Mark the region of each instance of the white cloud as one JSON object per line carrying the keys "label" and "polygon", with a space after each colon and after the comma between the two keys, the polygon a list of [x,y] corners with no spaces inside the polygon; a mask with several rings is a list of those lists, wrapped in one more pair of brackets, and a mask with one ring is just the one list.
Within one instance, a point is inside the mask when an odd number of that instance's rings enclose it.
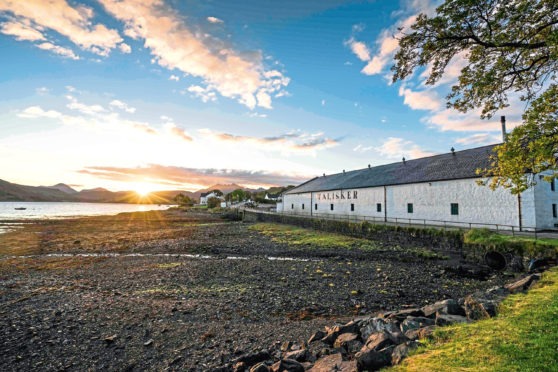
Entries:
{"label": "white cloud", "polygon": [[325,106],[326,103],[324,99],[322,99],[321,104],[323,106]]}
{"label": "white cloud", "polygon": [[188,142],[192,142],[193,138],[184,130],[173,123],[172,122],[168,122],[164,126],[167,132],[173,136],[174,136],[180,139]]}
{"label": "white cloud", "polygon": [[30,22],[26,22],[25,20],[18,21],[14,20],[2,23],[0,28],[0,32],[4,34],[13,36],[17,39],[15,40],[41,41],[46,39],[42,32],[38,29],[31,26]]}
{"label": "white cloud", "polygon": [[485,145],[498,143],[502,142],[502,137],[499,135],[484,133],[475,134],[470,136],[457,139],[457,143],[464,145]]}
{"label": "white cloud", "polygon": [[109,104],[111,106],[116,107],[129,113],[134,113],[136,110],[136,108],[130,106],[124,102],[114,99],[116,100],[112,100]]}
{"label": "white cloud", "polygon": [[404,97],[404,103],[410,107],[414,110],[427,110],[436,111],[442,107],[443,102],[438,96],[435,91],[430,90],[416,91],[401,86],[399,90],[399,95]]}
{"label": "white cloud", "polygon": [[[11,14],[19,24],[27,24],[35,30],[50,29],[68,38],[81,48],[97,54],[105,56],[123,40],[116,30],[109,29],[102,24],[95,24],[91,21],[94,16],[93,10],[87,6],[81,5],[71,6],[64,0],[23,1],[19,0],[1,0],[0,5],[0,14]],[[53,43],[44,43],[38,46],[62,55],[60,47],[47,47]]]}
{"label": "white cloud", "polygon": [[177,83],[180,79],[179,76],[175,75],[171,75],[169,78],[169,80],[177,81]]}
{"label": "white cloud", "polygon": [[74,54],[74,52],[70,49],[56,45],[53,44],[49,42],[45,42],[37,45],[36,46],[41,49],[50,51],[63,57],[72,59],[77,60],[81,59],[80,58]]}
{"label": "white cloud", "polygon": [[[274,76],[268,75],[260,52],[237,52],[229,47],[223,47],[225,42],[202,32],[192,29],[165,3],[158,1],[125,0],[117,2],[110,0],[99,0],[108,12],[125,24],[124,33],[131,38],[144,40],[145,47],[150,49],[156,63],[170,70],[177,69],[187,74],[202,78],[205,86],[225,97],[235,99],[252,109],[259,105],[255,95],[261,92],[270,95],[280,91],[290,81],[281,74]],[[269,106],[266,98],[260,102],[262,107]]]}
{"label": "white cloud", "polygon": [[384,156],[389,158],[394,159],[405,157],[407,159],[413,159],[428,156],[434,155],[435,153],[428,151],[423,150],[423,149],[412,141],[403,139],[403,138],[390,137],[385,140],[381,146],[374,149]]}
{"label": "white cloud", "polygon": [[46,87],[38,87],[40,88],[36,88],[36,92],[40,95],[48,94],[47,93],[51,90]]}
{"label": "white cloud", "polygon": [[199,86],[195,85],[193,85],[189,87],[188,86],[187,91],[193,94],[193,96],[200,98],[204,103],[217,100],[216,94],[213,90],[212,92],[212,87],[206,87],[206,88]]}
{"label": "white cloud", "polygon": [[126,54],[131,53],[132,49],[131,48],[128,44],[124,43],[122,43],[118,45],[118,49],[119,48],[121,52]]}
{"label": "white cloud", "polygon": [[44,110],[39,106],[32,106],[27,108],[18,114],[19,117],[26,118],[58,118],[62,117],[62,113],[59,112],[54,110]]}
{"label": "white cloud", "polygon": [[263,114],[255,112],[252,112],[248,113],[249,118],[250,117],[254,117],[265,118],[267,117],[267,114]]}
{"label": "white cloud", "polygon": [[206,18],[208,22],[215,24],[222,23],[224,23],[224,21],[220,19],[215,17],[210,16]]}
{"label": "white cloud", "polygon": [[64,87],[70,92],[74,92],[77,90],[72,86],[68,86],[70,85]]}
{"label": "white cloud", "polygon": [[105,108],[100,105],[96,104],[92,105],[88,105],[78,102],[78,100],[77,99],[69,95],[65,97],[71,102],[66,105],[66,107],[72,110],[75,110],[87,115],[95,115],[99,113],[107,111],[105,109]]}
{"label": "white cloud", "polygon": [[353,36],[350,39],[345,42],[345,45],[349,47],[351,50],[360,60],[365,62],[370,60],[370,51],[366,44],[360,41],[355,40]]}

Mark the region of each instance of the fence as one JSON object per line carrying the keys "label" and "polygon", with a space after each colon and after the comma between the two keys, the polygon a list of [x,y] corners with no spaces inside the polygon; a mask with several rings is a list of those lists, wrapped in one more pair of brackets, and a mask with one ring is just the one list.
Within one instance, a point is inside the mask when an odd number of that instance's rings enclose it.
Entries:
{"label": "fence", "polygon": [[301,217],[316,219],[334,220],[352,222],[360,222],[367,221],[375,224],[390,225],[403,225],[417,227],[422,227],[426,228],[431,227],[449,229],[466,230],[470,230],[474,228],[484,228],[507,234],[514,236],[524,236],[537,238],[541,233],[537,231],[535,227],[523,226],[520,230],[518,226],[501,224],[449,221],[425,219],[420,219],[393,217],[386,217],[358,215],[348,215],[321,213],[306,213],[276,212],[272,212],[249,208],[245,208],[244,210],[261,213]]}

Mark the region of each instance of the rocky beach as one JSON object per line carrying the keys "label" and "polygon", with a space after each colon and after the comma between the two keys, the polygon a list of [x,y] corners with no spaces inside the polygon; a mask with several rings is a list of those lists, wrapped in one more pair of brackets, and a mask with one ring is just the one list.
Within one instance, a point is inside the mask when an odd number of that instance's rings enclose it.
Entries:
{"label": "rocky beach", "polygon": [[324,243],[293,244],[265,226],[224,219],[217,214],[174,209],[75,219],[29,221],[12,231],[0,235],[0,325],[4,331],[0,340],[0,363],[6,371],[33,370],[193,370],[231,369],[244,355],[265,352],[274,358],[305,344],[317,330],[395,310],[417,308],[447,299],[462,298],[471,293],[503,285],[514,278],[465,265],[457,259],[420,253],[424,247],[391,247],[379,242],[363,242],[357,239],[337,243],[334,234],[319,235]]}

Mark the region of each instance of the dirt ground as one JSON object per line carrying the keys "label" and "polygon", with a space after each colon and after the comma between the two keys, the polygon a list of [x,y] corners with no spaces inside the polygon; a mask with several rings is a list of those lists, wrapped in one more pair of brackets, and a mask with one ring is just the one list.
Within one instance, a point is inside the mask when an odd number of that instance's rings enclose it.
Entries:
{"label": "dirt ground", "polygon": [[4,371],[29,370],[207,370],[226,363],[244,353],[266,349],[273,353],[283,341],[304,342],[316,330],[360,315],[409,306],[419,306],[449,297],[455,298],[508,281],[505,276],[492,274],[483,280],[469,277],[450,267],[456,263],[386,250],[367,252],[356,249],[317,249],[313,247],[291,247],[249,228],[249,224],[227,221],[208,213],[175,211],[145,212],[69,220],[37,221],[0,236],[0,363]]}

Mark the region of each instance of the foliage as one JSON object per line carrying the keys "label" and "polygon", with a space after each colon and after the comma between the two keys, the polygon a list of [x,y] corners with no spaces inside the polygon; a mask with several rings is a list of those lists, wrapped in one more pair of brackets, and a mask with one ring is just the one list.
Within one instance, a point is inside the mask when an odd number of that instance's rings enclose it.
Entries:
{"label": "foliage", "polygon": [[[393,81],[404,80],[420,67],[429,67],[426,84],[435,85],[443,76],[446,68],[452,59],[463,59],[466,64],[447,98],[447,106],[464,112],[481,107],[481,118],[489,118],[498,110],[508,106],[508,93],[520,91],[522,101],[532,102],[524,117],[526,127],[517,127],[511,133],[509,143],[499,147],[491,187],[505,186],[516,194],[533,184],[524,176],[525,171],[537,172],[549,169],[554,171],[547,179],[557,176],[556,169],[557,136],[556,127],[556,88],[554,84],[548,85],[548,80],[555,80],[558,69],[558,2],[554,0],[446,0],[431,18],[423,13],[417,17],[409,32],[402,37],[399,44],[400,48],[395,57]],[[547,89],[540,99],[534,100],[543,89]]]}
{"label": "foliage", "polygon": [[211,197],[207,199],[207,204],[208,208],[213,208],[220,207],[222,201],[220,198],[216,197]]}
{"label": "foliage", "polygon": [[509,296],[501,305],[497,317],[468,324],[461,324],[441,328],[434,332],[433,337],[425,342],[425,347],[420,348],[398,366],[388,370],[393,371],[442,371],[463,370],[486,371],[558,371],[558,360],[556,352],[556,329],[558,329],[558,268],[554,268],[545,273],[537,286],[526,294],[517,294]]}
{"label": "foliage", "polygon": [[[472,229],[464,234],[464,242],[470,245],[482,247],[481,253],[489,251],[512,252],[519,255],[527,255],[531,257],[546,256],[550,255],[555,257],[558,253],[558,239],[543,238],[537,239],[526,237],[506,235],[486,229]],[[474,247],[469,247],[469,249],[474,249]]]}
{"label": "foliage", "polygon": [[181,193],[177,194],[173,199],[175,203],[181,206],[191,206],[194,204],[194,200],[192,199],[188,196]]}
{"label": "foliage", "polygon": [[213,190],[210,191],[213,193],[217,196],[222,196],[224,195],[222,191],[217,189]]}
{"label": "foliage", "polygon": [[489,181],[478,181],[482,185],[489,185],[492,190],[498,187],[510,188],[513,194],[518,194],[537,183],[534,175],[545,172],[544,181],[550,181],[558,177],[558,160],[556,156],[558,152],[558,85],[552,84],[547,91],[535,100],[523,116],[524,124],[514,129],[503,144],[495,148],[496,154],[492,156],[492,169],[478,170],[479,174],[490,177]]}
{"label": "foliage", "polygon": [[248,198],[250,194],[241,189],[237,189],[231,192],[232,193],[227,194],[227,197],[229,197],[229,200],[235,202],[240,202]]}

